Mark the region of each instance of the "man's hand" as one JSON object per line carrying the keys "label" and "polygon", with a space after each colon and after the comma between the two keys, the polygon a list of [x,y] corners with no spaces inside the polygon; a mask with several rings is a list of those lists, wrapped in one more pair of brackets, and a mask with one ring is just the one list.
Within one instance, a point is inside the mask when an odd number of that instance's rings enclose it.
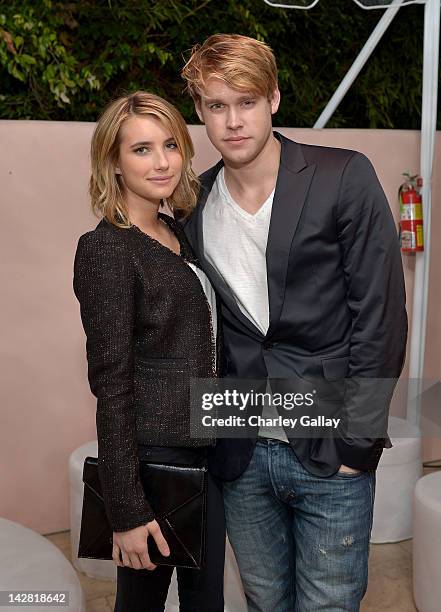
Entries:
{"label": "man's hand", "polygon": [[[146,524],[124,532],[113,532],[113,544],[112,557],[115,564],[122,567],[126,566],[135,569],[142,569],[153,570],[157,567],[151,561],[148,552],[147,539],[150,534],[153,537],[160,553],[164,556],[169,556],[170,551],[167,543],[156,520],[154,520]],[[123,557],[121,562],[120,554]]]}
{"label": "man's hand", "polygon": [[339,469],[338,471],[344,473],[358,473],[362,471],[347,466],[343,464],[342,464]]}

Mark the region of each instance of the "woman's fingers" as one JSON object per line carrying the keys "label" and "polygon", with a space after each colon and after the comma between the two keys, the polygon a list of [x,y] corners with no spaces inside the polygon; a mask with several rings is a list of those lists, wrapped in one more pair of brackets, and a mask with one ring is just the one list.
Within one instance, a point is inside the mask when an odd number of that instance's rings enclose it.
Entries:
{"label": "woman's fingers", "polygon": [[[148,536],[151,535],[154,539],[159,552],[165,557],[170,555],[170,551],[167,543],[156,520],[154,520],[145,525],[123,533],[114,533],[113,542],[112,558],[116,565],[130,567],[137,570],[144,568],[148,570],[153,570],[157,567],[150,559],[148,548]],[[120,554],[122,558],[121,562]]]}
{"label": "woman's fingers", "polygon": [[147,547],[146,546],[146,550],[140,554],[139,553],[139,558],[142,564],[142,567],[146,569],[151,571],[155,569],[156,569],[157,565],[153,564],[149,556]]}
{"label": "woman's fingers", "polygon": [[132,567],[131,561],[129,556],[125,550],[123,549],[121,549],[122,563],[122,565],[128,567]]}
{"label": "woman's fingers", "polygon": [[170,551],[168,545],[162,533],[159,525],[156,520],[151,522],[147,524],[149,529],[149,533],[154,539],[158,549],[160,553],[164,556],[170,556]]}
{"label": "woman's fingers", "polygon": [[141,563],[139,554],[135,552],[133,552],[129,554],[131,565],[132,568],[136,570],[142,569],[142,563]]}
{"label": "woman's fingers", "polygon": [[120,557],[121,551],[118,545],[116,544],[113,545],[112,554],[112,558],[114,562],[117,566],[123,566],[122,562]]}

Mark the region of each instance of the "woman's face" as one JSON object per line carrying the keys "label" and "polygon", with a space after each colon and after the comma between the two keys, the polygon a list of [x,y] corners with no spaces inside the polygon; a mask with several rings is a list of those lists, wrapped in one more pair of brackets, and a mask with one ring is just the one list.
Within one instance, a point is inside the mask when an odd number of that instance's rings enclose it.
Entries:
{"label": "woman's face", "polygon": [[115,172],[121,175],[125,195],[128,204],[140,204],[142,200],[146,200],[157,205],[161,199],[170,197],[178,184],[181,176],[182,168],[182,157],[177,147],[176,142],[171,133],[155,116],[134,116],[124,121],[119,130],[119,158]]}

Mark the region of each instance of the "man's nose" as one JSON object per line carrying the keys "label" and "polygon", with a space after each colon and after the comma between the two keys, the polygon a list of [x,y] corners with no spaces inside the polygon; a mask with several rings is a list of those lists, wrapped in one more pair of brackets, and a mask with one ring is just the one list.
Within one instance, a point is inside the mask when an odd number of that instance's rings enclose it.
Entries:
{"label": "man's nose", "polygon": [[240,113],[235,109],[234,108],[230,108],[228,112],[227,119],[227,127],[230,129],[237,129],[242,126],[242,121],[240,115]]}

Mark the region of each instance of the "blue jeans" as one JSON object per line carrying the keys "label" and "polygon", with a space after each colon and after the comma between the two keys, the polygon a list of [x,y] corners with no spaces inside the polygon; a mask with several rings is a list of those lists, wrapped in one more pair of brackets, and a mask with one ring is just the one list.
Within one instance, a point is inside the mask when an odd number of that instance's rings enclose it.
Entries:
{"label": "blue jeans", "polygon": [[289,445],[275,440],[258,440],[250,463],[244,473],[234,481],[223,484],[228,535],[238,563],[247,600],[249,612],[357,612],[367,587],[369,543],[372,523],[375,488],[375,471],[351,474],[339,473],[329,477],[316,477],[304,469]]}

